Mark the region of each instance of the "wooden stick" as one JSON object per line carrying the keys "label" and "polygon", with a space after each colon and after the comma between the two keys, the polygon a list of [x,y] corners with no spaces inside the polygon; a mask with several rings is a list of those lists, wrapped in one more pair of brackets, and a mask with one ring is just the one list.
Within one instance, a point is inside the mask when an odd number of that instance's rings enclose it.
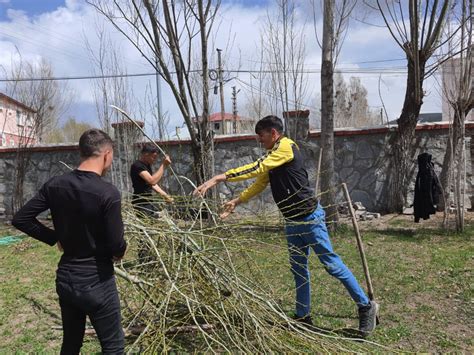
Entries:
{"label": "wooden stick", "polygon": [[132,275],[121,269],[115,266],[114,267],[115,274],[119,276],[132,283],[137,284],[144,284],[148,286],[153,286],[153,284],[147,281],[143,280],[136,276]]}
{"label": "wooden stick", "polygon": [[362,262],[368,290],[368,296],[370,300],[374,300],[374,293],[370,275],[369,270],[361,237],[358,224],[356,218],[351,199],[346,184],[342,183],[343,188],[347,203],[348,203],[352,221],[355,232],[355,234],[359,251]]}
{"label": "wooden stick", "polygon": [[319,151],[319,157],[317,166],[316,177],[315,191],[315,195],[318,196],[319,182],[319,177],[321,169],[321,164],[323,148],[321,147]]}

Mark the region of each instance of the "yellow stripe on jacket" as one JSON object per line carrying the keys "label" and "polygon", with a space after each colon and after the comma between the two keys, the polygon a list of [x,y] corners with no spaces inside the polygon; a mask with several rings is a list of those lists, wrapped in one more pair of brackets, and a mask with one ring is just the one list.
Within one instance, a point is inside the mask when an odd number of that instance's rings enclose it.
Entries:
{"label": "yellow stripe on jacket", "polygon": [[264,190],[269,181],[268,171],[278,167],[292,160],[294,156],[292,146],[296,144],[290,139],[286,137],[283,137],[275,143],[274,147],[263,156],[254,162],[243,166],[228,170],[225,174],[228,181],[233,182],[254,178],[256,178],[255,182],[240,194],[239,197],[243,203],[247,201]]}

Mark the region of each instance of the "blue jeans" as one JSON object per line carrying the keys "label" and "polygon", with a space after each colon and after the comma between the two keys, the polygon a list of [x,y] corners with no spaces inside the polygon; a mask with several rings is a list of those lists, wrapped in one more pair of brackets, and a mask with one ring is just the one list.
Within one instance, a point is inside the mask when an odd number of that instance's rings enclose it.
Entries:
{"label": "blue jeans", "polygon": [[337,254],[333,251],[325,223],[325,213],[319,204],[318,208],[311,214],[298,221],[289,221],[285,227],[287,239],[291,269],[294,276],[296,288],[296,317],[304,317],[310,314],[310,277],[308,267],[308,258],[311,247],[328,273],[340,280],[347,290],[352,298],[360,307],[368,304],[369,300],[352,273]]}

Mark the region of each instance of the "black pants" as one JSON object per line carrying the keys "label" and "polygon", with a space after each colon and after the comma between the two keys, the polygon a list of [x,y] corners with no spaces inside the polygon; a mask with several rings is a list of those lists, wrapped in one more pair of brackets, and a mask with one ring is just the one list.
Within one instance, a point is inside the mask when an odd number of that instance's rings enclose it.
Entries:
{"label": "black pants", "polygon": [[63,328],[63,340],[61,354],[79,354],[83,342],[86,320],[86,316],[88,316],[95,330],[101,345],[103,354],[122,354],[124,350],[124,335],[121,323],[120,303],[114,275],[101,275],[96,268],[80,268],[60,265],[57,271],[56,286],[60,304]]}
{"label": "black pants", "polygon": [[146,217],[150,218],[154,217],[156,212],[159,211],[159,210],[157,206],[153,201],[152,199],[148,198],[147,199],[148,195],[146,196],[134,195],[132,202],[136,215],[140,218],[142,217]]}

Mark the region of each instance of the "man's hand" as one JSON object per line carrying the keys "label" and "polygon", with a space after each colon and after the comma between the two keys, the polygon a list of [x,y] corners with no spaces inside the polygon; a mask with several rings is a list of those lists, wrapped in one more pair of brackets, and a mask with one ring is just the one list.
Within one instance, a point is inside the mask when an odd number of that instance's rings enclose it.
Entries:
{"label": "man's hand", "polygon": [[160,186],[156,184],[152,186],[152,189],[160,195],[166,202],[170,203],[174,202],[174,199],[165,191],[159,187]]}
{"label": "man's hand", "polygon": [[224,174],[220,174],[215,176],[209,180],[205,182],[196,188],[193,193],[194,196],[204,196],[207,190],[213,187],[219,183],[225,181],[226,179],[226,175]]}
{"label": "man's hand", "polygon": [[162,164],[166,167],[172,163],[170,158],[169,155],[165,155],[165,156],[162,161]]}
{"label": "man's hand", "polygon": [[220,215],[220,218],[223,219],[227,218],[241,202],[239,198],[235,198],[227,202],[223,205],[224,213],[223,211]]}

